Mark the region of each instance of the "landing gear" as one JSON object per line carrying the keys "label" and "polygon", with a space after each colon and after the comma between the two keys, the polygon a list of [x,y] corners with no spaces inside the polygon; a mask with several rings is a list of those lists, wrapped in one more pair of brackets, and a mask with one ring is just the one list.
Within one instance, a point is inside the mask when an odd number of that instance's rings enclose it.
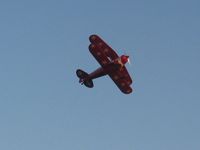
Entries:
{"label": "landing gear", "polygon": [[84,83],[84,79],[80,79],[79,82],[82,86]]}

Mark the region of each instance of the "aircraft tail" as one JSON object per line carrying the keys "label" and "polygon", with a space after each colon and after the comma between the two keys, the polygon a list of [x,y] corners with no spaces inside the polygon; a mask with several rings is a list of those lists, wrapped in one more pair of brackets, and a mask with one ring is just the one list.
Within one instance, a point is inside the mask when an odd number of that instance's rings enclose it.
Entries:
{"label": "aircraft tail", "polygon": [[91,88],[94,86],[93,81],[89,78],[89,74],[80,69],[78,69],[77,71],[76,69],[76,74],[79,78],[80,80],[79,81],[80,83],[85,85],[86,87]]}

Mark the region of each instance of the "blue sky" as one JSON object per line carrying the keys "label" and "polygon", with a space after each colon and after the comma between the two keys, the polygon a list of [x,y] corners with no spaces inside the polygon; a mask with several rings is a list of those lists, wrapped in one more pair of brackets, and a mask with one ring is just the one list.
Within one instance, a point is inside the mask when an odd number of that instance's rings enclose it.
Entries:
{"label": "blue sky", "polygon": [[[145,0],[104,0],[100,1],[94,0],[79,1],[75,0],[38,0],[30,1],[20,0],[16,1],[12,0],[8,1],[2,0],[0,4],[0,133],[0,149],[6,150],[123,150],[200,150],[200,79],[200,72],[199,68],[200,60],[200,12],[199,8],[200,2],[196,0],[170,0],[166,1],[158,0],[149,1]],[[122,94],[108,77],[100,78],[94,81],[95,87],[91,90],[80,85],[74,71],[78,68],[90,72],[100,66],[88,51],[88,36],[94,33],[99,35],[107,42],[121,55],[125,51],[132,56],[132,65],[127,67],[134,80],[133,86],[134,93],[127,95]]]}

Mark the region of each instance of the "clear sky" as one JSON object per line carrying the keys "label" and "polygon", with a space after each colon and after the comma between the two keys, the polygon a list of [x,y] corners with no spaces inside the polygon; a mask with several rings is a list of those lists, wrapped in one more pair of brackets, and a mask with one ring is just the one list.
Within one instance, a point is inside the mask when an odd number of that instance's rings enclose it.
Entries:
{"label": "clear sky", "polygon": [[[200,150],[200,145],[200,43],[200,0],[104,0],[99,1],[94,0],[0,0],[0,150],[7,150],[190,150]],[[122,94],[112,81],[107,76],[94,81],[95,86],[92,90],[80,85],[74,71],[78,68],[90,72],[100,66],[88,51],[88,36],[95,33],[99,35],[121,55],[125,51],[132,56],[132,66],[126,66],[134,80],[133,86],[134,92],[129,95]]]}

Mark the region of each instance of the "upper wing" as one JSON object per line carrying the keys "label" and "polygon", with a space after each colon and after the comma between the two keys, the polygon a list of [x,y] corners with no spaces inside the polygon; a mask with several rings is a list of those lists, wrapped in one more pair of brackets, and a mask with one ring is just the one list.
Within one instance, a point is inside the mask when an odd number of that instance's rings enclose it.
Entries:
{"label": "upper wing", "polygon": [[112,60],[113,60],[119,57],[115,51],[107,44],[98,36],[96,35],[91,35],[89,38],[90,42],[96,46],[97,46],[99,51],[101,51],[102,54],[103,52],[105,56]]}
{"label": "upper wing", "polygon": [[132,82],[132,80],[128,72],[127,73],[127,69],[124,67],[123,66],[122,70],[117,71],[109,74],[109,75],[111,78],[122,92],[126,94],[128,94],[132,92],[132,88],[130,86]]}
{"label": "upper wing", "polygon": [[93,45],[95,44],[90,44],[89,46],[89,50],[91,53],[99,63],[102,67],[103,67],[108,64],[110,63],[110,61],[106,56],[98,47],[99,46]]}
{"label": "upper wing", "polygon": [[132,84],[132,80],[125,66],[124,66],[120,72],[119,70],[119,73],[126,81],[128,85],[131,85]]}

